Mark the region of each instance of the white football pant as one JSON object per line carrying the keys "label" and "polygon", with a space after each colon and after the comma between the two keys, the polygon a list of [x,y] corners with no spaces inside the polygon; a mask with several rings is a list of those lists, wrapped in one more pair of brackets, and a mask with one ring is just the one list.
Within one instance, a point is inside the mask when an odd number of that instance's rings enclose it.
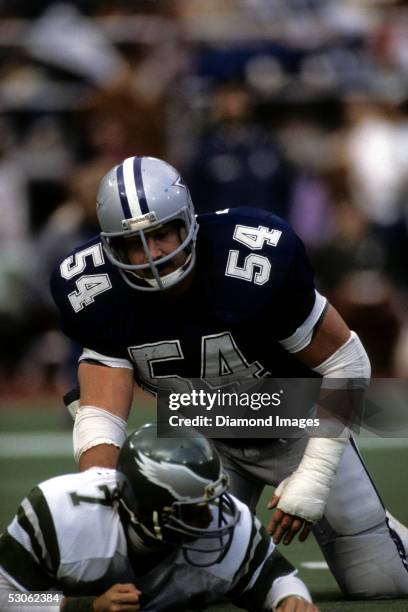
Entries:
{"label": "white football pant", "polygon": [[[382,502],[360,456],[355,441],[351,440],[344,451],[328,500],[324,517],[313,527],[313,532],[331,571],[344,594],[354,598],[398,598],[408,596],[408,564],[402,540],[406,540],[407,529],[387,515]],[[223,458],[224,466],[231,478],[231,491],[254,510],[265,484],[277,485],[295,470],[303,454],[305,440],[275,440],[272,444],[237,449],[219,441],[214,441]]]}

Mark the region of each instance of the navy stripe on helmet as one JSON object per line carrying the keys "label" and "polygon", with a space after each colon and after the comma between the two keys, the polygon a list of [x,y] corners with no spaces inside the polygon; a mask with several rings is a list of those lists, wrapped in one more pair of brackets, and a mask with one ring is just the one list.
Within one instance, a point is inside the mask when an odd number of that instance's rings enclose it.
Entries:
{"label": "navy stripe on helmet", "polygon": [[141,164],[142,158],[138,157],[135,157],[133,166],[134,172],[135,183],[140,207],[142,214],[146,214],[150,212],[147,203],[144,188],[141,169]]}
{"label": "navy stripe on helmet", "polygon": [[117,168],[116,172],[117,180],[119,195],[121,203],[125,218],[132,218],[132,214],[130,209],[125,187],[124,180],[123,168],[123,164],[120,164]]}

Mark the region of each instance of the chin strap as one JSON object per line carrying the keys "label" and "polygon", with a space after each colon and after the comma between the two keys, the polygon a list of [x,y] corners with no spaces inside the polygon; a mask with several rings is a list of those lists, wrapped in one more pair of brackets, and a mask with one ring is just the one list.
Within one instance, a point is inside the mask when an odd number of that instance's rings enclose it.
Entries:
{"label": "chin strap", "polygon": [[163,536],[161,526],[159,520],[159,516],[157,511],[155,510],[152,515],[154,528],[155,532],[155,537],[161,541],[163,541]]}
{"label": "chin strap", "polygon": [[[190,262],[192,256],[190,252],[187,258],[183,265],[179,268],[168,274],[160,277],[160,280],[164,288],[173,285],[176,280],[183,274],[184,270]],[[159,287],[157,280],[154,278],[149,278],[141,277],[135,274],[138,278],[146,282],[149,286],[157,288]]]}
{"label": "chin strap", "polygon": [[162,544],[162,539],[159,538],[142,523],[121,497],[119,492],[118,500],[119,504],[128,517],[126,521],[127,525],[127,533],[131,541],[135,548],[141,551],[150,552],[154,549],[155,545],[158,546]]}

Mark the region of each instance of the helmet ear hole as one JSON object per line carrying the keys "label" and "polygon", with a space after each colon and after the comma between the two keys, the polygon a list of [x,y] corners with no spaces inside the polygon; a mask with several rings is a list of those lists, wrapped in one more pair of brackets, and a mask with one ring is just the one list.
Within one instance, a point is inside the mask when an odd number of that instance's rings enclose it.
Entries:
{"label": "helmet ear hole", "polygon": [[110,238],[109,243],[111,249],[118,257],[121,261],[127,264],[130,263],[125,246],[124,238],[120,237]]}

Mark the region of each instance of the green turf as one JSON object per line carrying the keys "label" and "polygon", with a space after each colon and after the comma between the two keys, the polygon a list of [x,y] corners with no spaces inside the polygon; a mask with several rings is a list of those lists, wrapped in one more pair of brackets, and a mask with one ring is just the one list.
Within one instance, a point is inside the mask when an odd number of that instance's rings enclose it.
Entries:
{"label": "green turf", "polygon": [[[312,536],[303,545],[298,542],[293,543],[288,547],[282,546],[281,551],[299,568],[300,574],[311,590],[322,612],[342,610],[350,612],[369,612],[373,611],[408,612],[408,600],[400,600],[372,602],[345,601],[328,569],[312,570],[300,566],[303,561],[322,561],[323,557]],[[2,491],[0,509],[0,529],[4,528],[13,516],[22,497],[40,481],[55,475],[76,470],[73,458],[61,456],[51,457],[32,456],[7,458],[0,455],[0,483]],[[3,403],[0,412],[0,434],[16,434],[16,448],[21,442],[18,438],[18,434],[36,432],[39,436],[43,431],[49,435],[44,440],[45,447],[53,432],[59,434],[65,432],[68,439],[72,423],[57,400],[50,399],[36,402],[13,402]],[[401,449],[373,450],[364,452],[364,459],[388,508],[403,522],[408,523],[408,497],[404,474],[407,461],[407,450]],[[155,416],[153,401],[147,401],[143,406],[133,410],[129,426],[131,430],[144,422],[154,420]],[[258,506],[258,515],[264,523],[267,519],[266,502],[271,491],[266,490]],[[215,606],[216,612],[227,612],[233,608],[224,606]]]}

